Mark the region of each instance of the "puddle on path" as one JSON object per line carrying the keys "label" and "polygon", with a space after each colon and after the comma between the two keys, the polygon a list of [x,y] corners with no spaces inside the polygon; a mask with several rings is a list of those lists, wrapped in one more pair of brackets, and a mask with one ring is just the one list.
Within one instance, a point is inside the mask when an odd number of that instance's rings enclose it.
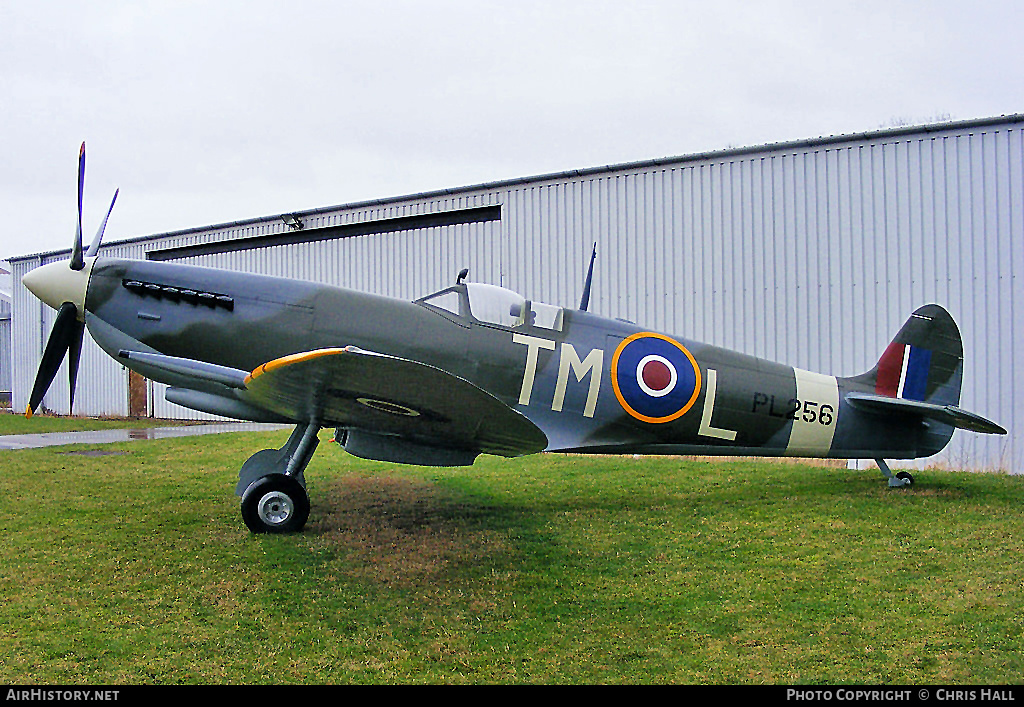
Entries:
{"label": "puddle on path", "polygon": [[286,428],[289,426],[255,423],[215,423],[211,424],[187,425],[166,427],[109,429],[77,432],[57,432],[0,436],[0,449],[18,449],[75,444],[99,444],[141,440],[149,440],[230,432],[269,431]]}

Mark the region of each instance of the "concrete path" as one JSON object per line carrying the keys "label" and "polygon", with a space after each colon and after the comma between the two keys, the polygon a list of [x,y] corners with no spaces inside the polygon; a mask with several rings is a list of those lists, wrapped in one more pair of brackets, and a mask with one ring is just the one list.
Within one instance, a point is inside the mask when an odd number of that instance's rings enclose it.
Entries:
{"label": "concrete path", "polygon": [[147,428],[132,428],[110,429],[76,432],[57,432],[0,436],[0,450],[20,449],[73,444],[98,444],[142,440],[147,440],[231,432],[270,431],[290,428],[285,425],[246,423],[218,423]]}

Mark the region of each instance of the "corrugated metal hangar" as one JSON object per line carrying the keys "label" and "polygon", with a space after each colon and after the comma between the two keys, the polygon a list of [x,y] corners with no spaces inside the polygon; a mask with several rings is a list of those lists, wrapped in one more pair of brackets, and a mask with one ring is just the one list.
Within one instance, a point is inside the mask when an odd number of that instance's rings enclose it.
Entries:
{"label": "corrugated metal hangar", "polygon": [[[965,352],[963,407],[997,421],[1011,432],[1005,438],[957,431],[946,451],[925,463],[945,462],[960,468],[1024,470],[1024,415],[1015,403],[1024,396],[1024,376],[1017,375],[1024,328],[1014,327],[1024,308],[1024,115],[903,128],[586,169],[306,211],[107,243],[99,255],[172,261],[313,280],[412,300],[451,284],[461,268],[469,268],[471,280],[502,285],[539,301],[577,307],[592,246],[598,244],[591,312],[815,371],[849,376],[870,369],[914,308],[933,301],[946,306],[961,327]],[[131,380],[127,371],[87,339],[75,401],[75,414],[192,417],[198,414],[165,402],[160,384]],[[37,266],[69,257],[67,251],[12,257],[13,408],[23,410],[55,314],[20,285],[21,276]],[[58,413],[68,413],[67,375],[60,372],[43,405]]]}

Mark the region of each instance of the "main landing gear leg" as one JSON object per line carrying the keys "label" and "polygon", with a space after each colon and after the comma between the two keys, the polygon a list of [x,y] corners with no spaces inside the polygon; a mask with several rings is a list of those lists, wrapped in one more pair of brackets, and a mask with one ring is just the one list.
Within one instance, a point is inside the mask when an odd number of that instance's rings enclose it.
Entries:
{"label": "main landing gear leg", "polygon": [[310,504],[305,488],[304,472],[319,442],[317,434],[321,426],[315,423],[299,423],[283,447],[277,450],[267,449],[252,455],[243,465],[239,473],[239,481],[236,487],[236,495],[241,496],[241,513],[244,522],[253,533],[283,533],[300,531],[308,519]]}
{"label": "main landing gear leg", "polygon": [[889,487],[898,487],[909,486],[913,484],[913,477],[909,472],[901,471],[894,475],[892,473],[885,461],[880,458],[875,460],[879,468],[887,479]]}

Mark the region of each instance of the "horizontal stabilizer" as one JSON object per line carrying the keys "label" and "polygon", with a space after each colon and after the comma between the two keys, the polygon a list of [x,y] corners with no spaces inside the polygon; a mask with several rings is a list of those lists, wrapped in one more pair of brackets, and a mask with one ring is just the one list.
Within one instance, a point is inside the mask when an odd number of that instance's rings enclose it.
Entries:
{"label": "horizontal stabilizer", "polygon": [[914,415],[938,421],[955,427],[986,434],[1006,434],[1007,432],[1003,427],[983,417],[953,405],[934,404],[903,398],[895,398],[877,394],[850,392],[845,396],[847,401],[857,409],[880,414],[897,414]]}

